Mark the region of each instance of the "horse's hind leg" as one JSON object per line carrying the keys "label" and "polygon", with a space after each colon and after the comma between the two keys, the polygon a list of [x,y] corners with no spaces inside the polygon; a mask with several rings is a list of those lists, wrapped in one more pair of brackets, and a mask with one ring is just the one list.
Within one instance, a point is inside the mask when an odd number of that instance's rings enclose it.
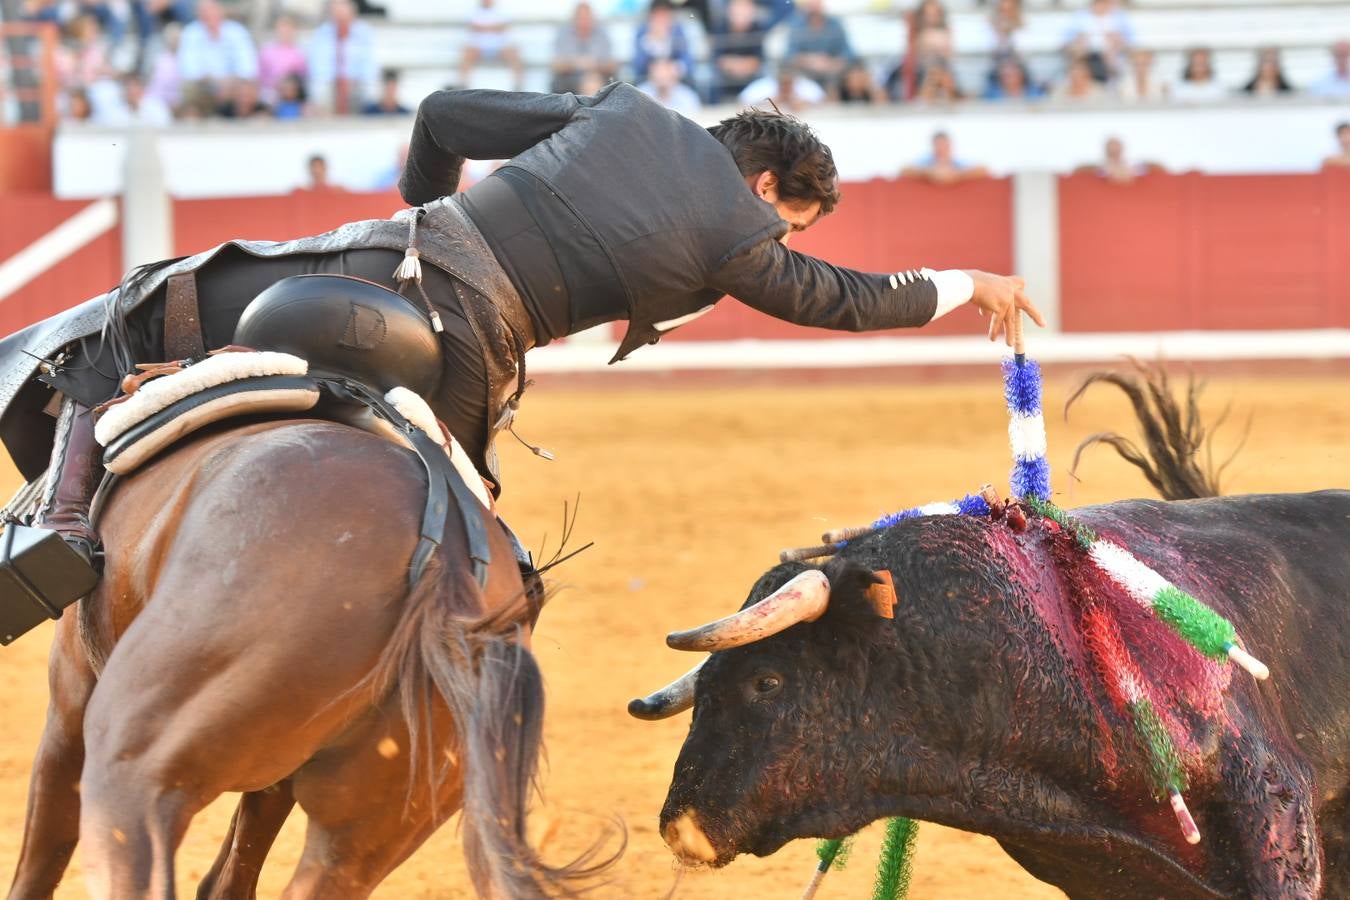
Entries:
{"label": "horse's hind leg", "polygon": [[9,900],[33,900],[52,896],[66,869],[79,837],[80,801],[80,776],[84,758],[83,721],[85,710],[96,681],[79,641],[76,617],[73,610],[58,622],[49,662],[49,707],[47,720],[34,763],[22,844]]}
{"label": "horse's hind leg", "polygon": [[214,864],[199,886],[196,900],[253,900],[262,866],[274,841],[295,803],[289,778],[261,791],[242,794],[224,843]]}

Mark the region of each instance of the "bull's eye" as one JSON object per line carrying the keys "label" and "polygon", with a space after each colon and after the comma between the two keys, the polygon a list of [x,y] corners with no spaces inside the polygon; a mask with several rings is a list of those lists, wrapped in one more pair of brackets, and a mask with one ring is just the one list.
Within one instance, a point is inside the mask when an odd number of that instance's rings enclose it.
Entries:
{"label": "bull's eye", "polygon": [[755,681],[755,691],[761,697],[766,697],[778,692],[783,684],[781,678],[776,675],[762,675]]}

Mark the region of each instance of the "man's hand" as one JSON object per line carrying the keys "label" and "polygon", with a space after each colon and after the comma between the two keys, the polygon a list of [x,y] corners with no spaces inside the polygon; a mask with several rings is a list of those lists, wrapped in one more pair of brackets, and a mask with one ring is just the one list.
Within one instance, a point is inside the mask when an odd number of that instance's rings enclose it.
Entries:
{"label": "man's hand", "polygon": [[987,311],[990,315],[989,337],[992,342],[1002,335],[1010,348],[1014,343],[1013,316],[1024,310],[1038,326],[1045,327],[1045,320],[1025,293],[1025,282],[1021,277],[997,275],[977,270],[966,270],[974,283],[974,290],[970,302],[976,306],[982,315]]}

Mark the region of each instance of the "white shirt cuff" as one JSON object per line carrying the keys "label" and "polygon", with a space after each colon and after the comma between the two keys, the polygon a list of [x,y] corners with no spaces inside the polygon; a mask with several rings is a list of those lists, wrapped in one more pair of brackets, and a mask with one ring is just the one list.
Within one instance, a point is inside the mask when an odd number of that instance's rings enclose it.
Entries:
{"label": "white shirt cuff", "polygon": [[937,305],[931,320],[935,320],[970,300],[974,291],[974,281],[964,270],[946,270],[936,271],[924,268],[920,270],[922,275],[932,281],[937,291]]}

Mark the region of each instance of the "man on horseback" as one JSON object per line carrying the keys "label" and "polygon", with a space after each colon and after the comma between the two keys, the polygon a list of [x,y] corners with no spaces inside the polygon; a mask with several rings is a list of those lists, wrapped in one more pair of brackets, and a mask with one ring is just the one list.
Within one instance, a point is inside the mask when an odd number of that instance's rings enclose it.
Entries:
{"label": "man on horseback", "polygon": [[[832,211],[840,198],[831,151],[800,120],[775,112],[747,110],[707,130],[665,109],[629,85],[614,84],[589,97],[485,91],[437,92],[420,104],[400,191],[411,206],[393,219],[352,223],[327,234],[282,243],[234,241],[192,257],[136,269],[116,290],[0,342],[1,437],[27,479],[50,472],[38,519],[91,561],[97,544],[88,509],[103,469],[90,408],[113,397],[132,364],[193,356],[231,343],[241,311],[260,292],[287,276],[322,273],[353,276],[401,291],[423,307],[440,337],[445,363],[440,385],[427,399],[485,477],[499,485],[492,439],[509,426],[525,387],[525,351],[601,323],[625,319],[630,323],[612,363],[708,311],[725,294],[781,319],[804,325],[854,331],[920,326],[968,301],[990,314],[990,339],[1011,335],[1010,322],[1022,309],[1041,322],[1019,279],[974,271],[917,269],[876,275],[848,269],[787,249],[788,238]],[[454,194],[464,159],[509,159],[494,174],[464,193]],[[58,412],[54,433],[44,412]]]}

